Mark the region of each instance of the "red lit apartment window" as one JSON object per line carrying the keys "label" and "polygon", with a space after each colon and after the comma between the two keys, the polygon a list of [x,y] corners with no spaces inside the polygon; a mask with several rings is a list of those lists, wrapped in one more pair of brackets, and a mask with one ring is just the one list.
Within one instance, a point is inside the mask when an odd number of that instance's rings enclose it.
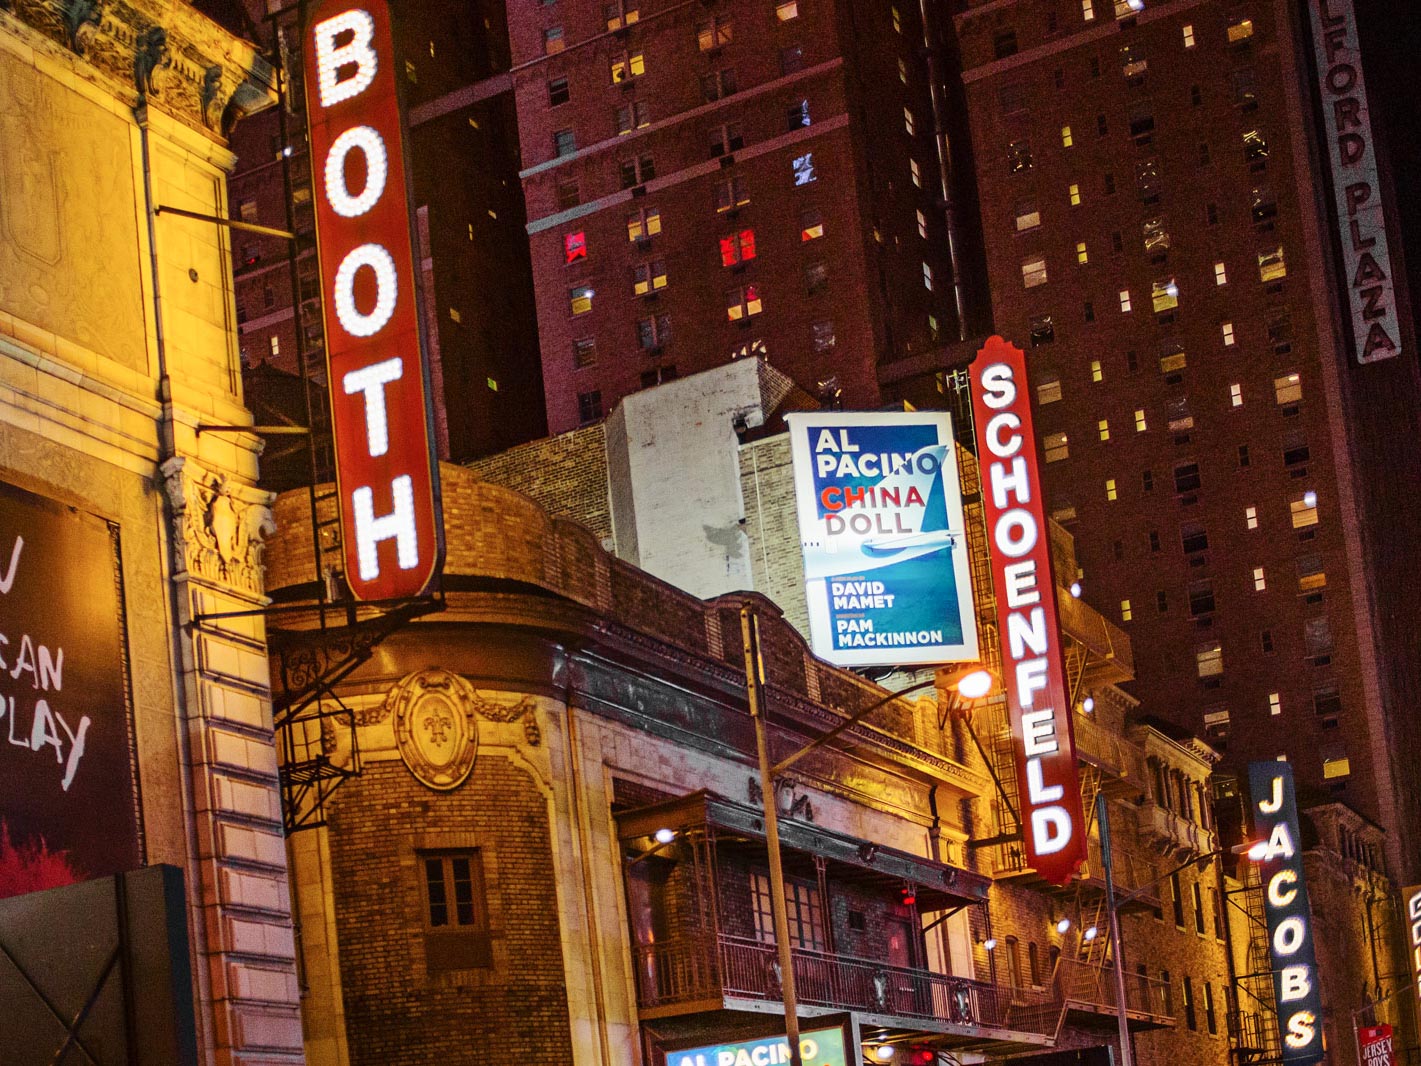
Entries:
{"label": "red lit apartment window", "polygon": [[753,229],[745,229],[736,233],[720,238],[720,251],[723,266],[731,266],[755,258],[755,241]]}
{"label": "red lit apartment window", "polygon": [[587,258],[587,245],[584,231],[578,231],[573,233],[569,233],[564,236],[565,264],[569,264]]}

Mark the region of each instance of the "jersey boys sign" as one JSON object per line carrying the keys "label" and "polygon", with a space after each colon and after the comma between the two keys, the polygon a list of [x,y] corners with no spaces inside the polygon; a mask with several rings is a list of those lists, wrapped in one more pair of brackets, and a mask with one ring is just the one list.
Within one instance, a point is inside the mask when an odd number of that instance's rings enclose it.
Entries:
{"label": "jersey boys sign", "polygon": [[841,666],[932,664],[977,660],[979,653],[957,462],[950,418],[946,413],[824,413],[788,415],[812,644],[816,655]]}
{"label": "jersey boys sign", "polygon": [[1292,771],[1287,762],[1263,761],[1249,764],[1249,790],[1255,839],[1267,847],[1259,862],[1264,888],[1264,903],[1283,1063],[1289,1066],[1305,1066],[1323,1061],[1321,994],[1310,927],[1311,915],[1306,887]]}
{"label": "jersey boys sign", "polygon": [[1028,862],[1044,879],[1064,885],[1087,856],[1086,826],[1083,819],[1070,703],[1065,678],[1044,508],[1042,501],[1023,352],[999,337],[991,337],[970,368],[983,501],[996,597],[1002,660],[1002,678],[1007,698],[1021,795],[1021,817]]}
{"label": "jersey boys sign", "polygon": [[325,1],[310,7],[303,49],[312,159],[317,190],[316,217],[325,310],[329,382],[346,578],[355,598],[369,600],[414,596],[425,590],[438,571],[443,551],[437,468],[431,446],[428,389],[414,279],[409,203],[389,10],[383,0],[360,4]]}
{"label": "jersey boys sign", "polygon": [[1400,341],[1384,215],[1352,0],[1311,0],[1318,83],[1326,132],[1324,148],[1329,157],[1349,312],[1357,361],[1366,364],[1399,355]]}

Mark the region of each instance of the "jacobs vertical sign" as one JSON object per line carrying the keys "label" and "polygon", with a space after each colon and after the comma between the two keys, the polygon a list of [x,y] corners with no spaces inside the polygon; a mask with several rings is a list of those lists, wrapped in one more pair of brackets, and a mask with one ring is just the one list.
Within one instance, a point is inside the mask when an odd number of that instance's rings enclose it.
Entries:
{"label": "jacobs vertical sign", "polygon": [[1023,835],[1029,864],[1045,879],[1063,886],[1088,855],[1074,742],[1072,710],[1065,678],[1045,510],[1043,505],[1023,351],[997,336],[990,337],[972,365],[971,377],[984,511],[995,587],[1002,660],[1002,678],[1007,698],[1019,785]]}
{"label": "jacobs vertical sign", "polygon": [[1324,148],[1329,158],[1349,310],[1357,361],[1365,364],[1400,355],[1400,339],[1384,213],[1352,0],[1312,0],[1312,18],[1318,82],[1326,135]]}
{"label": "jacobs vertical sign", "polygon": [[1254,836],[1265,847],[1258,861],[1264,887],[1264,903],[1279,1032],[1282,1044],[1281,1061],[1287,1066],[1310,1066],[1324,1059],[1321,994],[1310,925],[1311,915],[1305,878],[1292,768],[1287,762],[1263,761],[1249,763],[1248,774]]}
{"label": "jacobs vertical sign", "polygon": [[356,599],[373,600],[416,596],[430,587],[443,558],[437,463],[432,449],[427,376],[415,287],[411,218],[389,8],[382,0],[358,5],[327,0],[309,8],[303,47],[312,162],[316,187],[317,236],[325,307],[328,370],[346,579]]}
{"label": "jacobs vertical sign", "polygon": [[840,666],[925,665],[978,660],[977,634],[958,468],[950,417],[945,413],[820,413],[788,415],[812,644],[815,655]]}

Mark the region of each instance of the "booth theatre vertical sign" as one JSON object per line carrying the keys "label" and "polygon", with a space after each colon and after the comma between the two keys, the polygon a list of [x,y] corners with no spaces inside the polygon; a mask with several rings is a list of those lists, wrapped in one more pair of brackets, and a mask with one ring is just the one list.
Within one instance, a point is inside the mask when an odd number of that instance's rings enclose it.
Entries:
{"label": "booth theatre vertical sign", "polygon": [[1002,661],[1002,678],[1007,700],[1020,792],[1022,828],[1028,863],[1046,880],[1064,886],[1088,854],[1074,743],[1072,707],[1065,678],[1045,510],[1043,504],[1023,351],[999,337],[991,337],[971,366],[972,393],[987,536],[996,596]]}
{"label": "booth theatre vertical sign", "polygon": [[415,597],[428,589],[442,561],[442,524],[428,400],[429,388],[416,296],[408,186],[389,7],[383,0],[356,5],[326,0],[310,6],[303,48],[311,149],[317,194],[316,221],[326,323],[328,369],[346,580],[357,600]]}
{"label": "booth theatre vertical sign", "polygon": [[117,542],[109,525],[96,517],[0,482],[0,898],[134,869],[141,864],[131,725],[123,647],[123,607],[119,593]]}

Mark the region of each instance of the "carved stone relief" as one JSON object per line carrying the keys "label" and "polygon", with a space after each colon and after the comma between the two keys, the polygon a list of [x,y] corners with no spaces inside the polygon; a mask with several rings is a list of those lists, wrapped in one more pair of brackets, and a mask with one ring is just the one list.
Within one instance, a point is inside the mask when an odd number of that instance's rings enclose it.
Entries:
{"label": "carved stone relief", "polygon": [[436,790],[451,790],[462,784],[472,771],[478,748],[478,729],[474,711],[475,693],[467,681],[449,671],[430,669],[407,676],[390,692],[386,702],[391,707],[396,747],[407,768],[423,784]]}
{"label": "carved stone relief", "polygon": [[257,596],[263,595],[264,581],[262,558],[264,538],[276,530],[269,505],[272,495],[229,480],[226,476],[205,469],[184,457],[174,457],[162,466],[177,541],[185,557],[174,564],[193,575]]}

